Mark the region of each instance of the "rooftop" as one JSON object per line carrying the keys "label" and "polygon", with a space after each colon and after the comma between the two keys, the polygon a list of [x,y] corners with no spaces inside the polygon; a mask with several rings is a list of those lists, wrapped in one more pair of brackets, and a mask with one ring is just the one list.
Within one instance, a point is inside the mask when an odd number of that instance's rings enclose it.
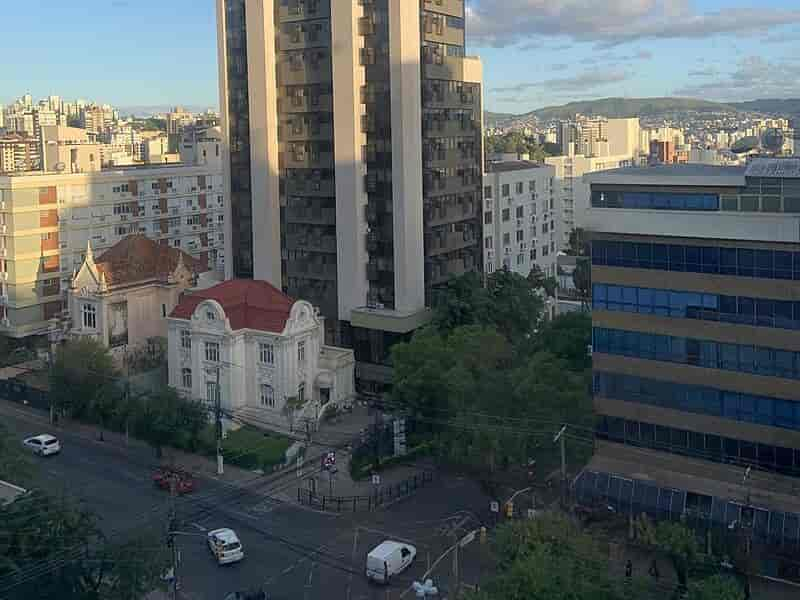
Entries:
{"label": "rooftop", "polygon": [[585,176],[585,180],[592,184],[660,185],[685,185],[726,186],[737,187],[745,185],[745,167],[733,166],[723,166],[689,163],[691,164],[667,164],[642,167],[628,167],[591,173]]}
{"label": "rooftop", "polygon": [[173,318],[190,320],[196,307],[205,300],[214,300],[222,306],[233,330],[250,329],[278,333],[282,333],[289,318],[294,300],[264,280],[233,279],[204,290],[185,295],[170,315]]}
{"label": "rooftop", "polygon": [[787,178],[800,178],[800,158],[758,158],[751,161],[747,167],[745,175],[748,177]]}
{"label": "rooftop", "polygon": [[498,173],[532,169],[542,168],[542,164],[531,161],[519,160],[521,161],[507,161],[489,162],[487,172],[494,172]]}
{"label": "rooftop", "polygon": [[208,270],[201,262],[179,249],[160,244],[144,235],[136,234],[125,237],[103,253],[94,261],[97,268],[105,277],[108,286],[131,284],[142,281],[158,280],[166,282],[181,261],[190,272],[198,273]]}

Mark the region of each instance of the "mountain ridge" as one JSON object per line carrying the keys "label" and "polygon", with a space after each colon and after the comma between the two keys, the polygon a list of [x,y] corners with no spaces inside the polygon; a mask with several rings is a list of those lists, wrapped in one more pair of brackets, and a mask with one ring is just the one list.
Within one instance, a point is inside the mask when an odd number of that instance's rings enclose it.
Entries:
{"label": "mountain ridge", "polygon": [[724,103],[690,98],[670,97],[638,98],[610,98],[572,102],[562,105],[545,107],[518,115],[485,111],[484,120],[488,127],[495,126],[499,123],[529,119],[535,117],[541,120],[564,119],[572,117],[577,113],[589,116],[600,115],[612,118],[644,116],[651,116],[673,111],[715,112],[720,111],[758,112],[768,114],[800,115],[800,99],[763,99],[734,103]]}

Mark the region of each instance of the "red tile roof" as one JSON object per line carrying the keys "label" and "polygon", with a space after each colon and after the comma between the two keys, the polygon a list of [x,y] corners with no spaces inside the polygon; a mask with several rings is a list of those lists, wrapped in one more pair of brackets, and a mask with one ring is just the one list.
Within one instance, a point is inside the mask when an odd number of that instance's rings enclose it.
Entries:
{"label": "red tile roof", "polygon": [[103,273],[109,286],[131,284],[137,282],[153,280],[167,281],[168,276],[174,272],[181,256],[186,267],[190,272],[199,273],[207,270],[207,266],[181,250],[161,244],[140,234],[134,234],[122,239],[95,260],[96,267]]}
{"label": "red tile roof", "polygon": [[266,281],[243,279],[233,279],[204,290],[185,295],[170,315],[172,318],[190,319],[196,308],[204,300],[213,299],[222,306],[233,330],[250,329],[278,333],[282,332],[289,317],[294,300]]}

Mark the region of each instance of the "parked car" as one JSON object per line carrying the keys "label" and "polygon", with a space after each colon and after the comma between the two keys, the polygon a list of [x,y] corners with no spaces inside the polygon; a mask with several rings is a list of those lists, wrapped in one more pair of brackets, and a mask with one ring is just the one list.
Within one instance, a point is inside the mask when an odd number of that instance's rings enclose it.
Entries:
{"label": "parked car", "polygon": [[176,492],[181,495],[194,491],[195,487],[195,482],[191,474],[185,472],[177,469],[167,468],[159,468],[153,475],[154,484],[161,489],[170,490],[171,478],[176,477]]}
{"label": "parked car", "polygon": [[404,571],[413,561],[417,553],[416,547],[407,544],[394,541],[384,541],[367,554],[366,575],[368,579],[380,583],[388,584],[391,577]]}
{"label": "parked car", "polygon": [[232,529],[226,528],[221,528],[208,532],[207,537],[209,548],[219,565],[223,565],[240,561],[244,558],[244,554],[241,542],[236,534]]}
{"label": "parked car", "polygon": [[60,453],[60,442],[54,436],[47,434],[41,434],[36,436],[27,438],[22,443],[36,454],[42,456],[46,456]]}

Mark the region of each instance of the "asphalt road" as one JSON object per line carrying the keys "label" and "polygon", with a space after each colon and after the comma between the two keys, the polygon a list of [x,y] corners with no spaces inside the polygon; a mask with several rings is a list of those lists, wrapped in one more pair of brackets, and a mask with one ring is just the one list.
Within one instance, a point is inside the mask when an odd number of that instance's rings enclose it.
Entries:
{"label": "asphalt road", "polygon": [[[197,491],[178,500],[175,506],[183,535],[177,539],[181,562],[178,571],[184,593],[193,600],[221,600],[230,592],[263,585],[274,600],[350,598],[354,600],[396,599],[459,534],[478,525],[476,519],[458,511],[483,509],[489,502],[471,481],[445,477],[407,499],[379,512],[338,515],[325,514],[269,497],[278,488],[295,489],[298,480],[291,476],[265,478],[244,491],[212,479],[200,479]],[[155,463],[151,452],[143,448],[123,449],[73,435],[66,431],[55,431],[63,445],[61,455],[34,459],[38,466],[35,483],[55,493],[64,493],[79,500],[100,517],[103,530],[114,535],[127,535],[147,525],[166,527],[169,505],[167,494],[151,485],[151,477]],[[404,540],[417,546],[419,554],[411,568],[393,581],[389,588],[370,585],[363,574],[365,555],[373,546],[388,538]],[[205,532],[218,527],[232,527],[242,540],[246,558],[240,563],[219,568],[212,559],[205,542]],[[45,419],[23,413],[3,417],[6,424],[18,439],[48,431]],[[449,565],[445,564],[437,571],[443,579]]]}

